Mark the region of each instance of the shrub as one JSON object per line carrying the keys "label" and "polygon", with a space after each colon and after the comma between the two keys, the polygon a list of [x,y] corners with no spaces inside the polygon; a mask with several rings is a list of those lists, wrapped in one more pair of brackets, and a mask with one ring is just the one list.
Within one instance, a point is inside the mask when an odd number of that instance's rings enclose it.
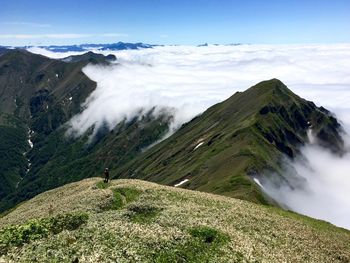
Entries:
{"label": "shrub", "polygon": [[59,215],[55,217],[39,219],[35,219],[29,220],[26,224],[20,225],[16,225],[7,227],[0,230],[0,255],[4,255],[10,248],[14,246],[18,247],[37,239],[45,238],[50,234],[57,234],[65,230],[74,230],[88,221],[88,215],[84,213],[76,213],[74,214],[69,214]]}
{"label": "shrub", "polygon": [[117,188],[112,190],[113,194],[113,198],[112,202],[103,210],[116,210],[120,209],[127,203],[129,203],[136,200],[140,194],[140,191],[136,189],[132,188]]}
{"label": "shrub", "polygon": [[164,245],[154,256],[154,262],[160,263],[171,262],[196,262],[200,263],[204,262],[208,262],[214,255],[219,253],[219,248],[227,242],[229,241],[229,236],[216,229],[204,226],[200,226],[189,229],[189,231],[191,238],[184,240],[179,240],[170,242]]}
{"label": "shrub", "polygon": [[143,205],[137,204],[139,205],[134,205],[129,207],[128,210],[129,211],[128,216],[133,222],[140,223],[149,223],[160,213],[161,209],[157,207],[148,205]]}
{"label": "shrub", "polygon": [[110,183],[106,183],[103,181],[99,181],[96,185],[97,188],[100,189],[104,189],[108,188],[111,184]]}
{"label": "shrub", "polygon": [[192,228],[188,231],[191,235],[191,236],[199,239],[203,242],[207,244],[213,244],[217,245],[225,243],[228,241],[228,236],[220,231],[210,227],[205,226],[201,226],[199,227]]}

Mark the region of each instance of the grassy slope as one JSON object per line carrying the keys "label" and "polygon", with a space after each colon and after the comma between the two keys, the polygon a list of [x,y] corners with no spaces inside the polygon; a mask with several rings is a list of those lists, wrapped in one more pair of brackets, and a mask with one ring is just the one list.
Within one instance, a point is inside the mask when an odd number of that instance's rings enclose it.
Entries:
{"label": "grassy slope", "polygon": [[[172,136],[149,150],[131,162],[121,167],[114,172],[116,178],[137,178],[169,185],[173,185],[184,179],[189,179],[189,182],[182,186],[186,188],[222,194],[261,203],[266,203],[265,198],[256,184],[252,182],[250,176],[259,177],[265,169],[271,170],[281,174],[278,161],[283,155],[288,155],[292,158],[298,154],[299,146],[307,141],[308,121],[312,124],[316,136],[324,138],[323,145],[334,148],[334,151],[341,151],[342,141],[338,132],[339,125],[336,120],[321,109],[294,94],[279,80],[274,79],[262,82],[241,93],[237,93],[225,101],[210,108],[201,115],[185,125]],[[200,142],[204,144],[195,149]]]}
{"label": "grassy slope", "polygon": [[[6,247],[6,253],[1,260],[15,262],[72,262],[77,259],[81,262],[260,262],[350,262],[350,232],[327,223],[275,208],[253,204],[253,203],[205,193],[164,186],[137,180],[115,180],[105,187],[99,178],[91,178],[43,193],[24,203],[0,219],[0,251],[4,251],[4,243],[9,244],[9,233],[18,231],[27,238],[19,244],[14,242]],[[72,226],[72,221],[60,223],[60,231],[47,233],[40,227],[40,223],[48,228],[48,222],[56,222],[75,214],[77,219],[82,212],[87,221]],[[33,220],[22,227],[13,227],[10,231],[8,226],[12,224],[23,224],[29,219]],[[24,229],[36,226],[30,235]],[[34,218],[48,218],[52,218],[33,221]]]}

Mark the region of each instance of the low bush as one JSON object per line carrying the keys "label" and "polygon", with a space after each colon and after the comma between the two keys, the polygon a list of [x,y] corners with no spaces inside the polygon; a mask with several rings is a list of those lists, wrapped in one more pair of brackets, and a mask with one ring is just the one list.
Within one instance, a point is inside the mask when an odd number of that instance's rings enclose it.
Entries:
{"label": "low bush", "polygon": [[128,210],[128,216],[131,221],[138,223],[151,223],[154,218],[160,213],[162,209],[159,208],[154,206],[147,205],[143,205],[137,204],[139,205],[134,205],[129,207]]}
{"label": "low bush", "polygon": [[4,255],[10,248],[14,246],[18,247],[24,244],[34,240],[44,238],[51,234],[57,234],[65,230],[71,231],[76,229],[88,221],[88,215],[85,213],[77,213],[73,214],[66,214],[48,218],[36,219],[29,220],[26,224],[10,226],[0,230],[0,255]]}
{"label": "low bush", "polygon": [[153,256],[153,262],[161,263],[170,262],[191,262],[196,263],[209,262],[211,258],[220,252],[219,250],[222,245],[226,244],[229,240],[229,236],[225,234],[220,231],[210,227],[202,226],[190,228],[189,233],[191,237],[185,240],[179,240],[170,242],[164,245],[161,250]]}

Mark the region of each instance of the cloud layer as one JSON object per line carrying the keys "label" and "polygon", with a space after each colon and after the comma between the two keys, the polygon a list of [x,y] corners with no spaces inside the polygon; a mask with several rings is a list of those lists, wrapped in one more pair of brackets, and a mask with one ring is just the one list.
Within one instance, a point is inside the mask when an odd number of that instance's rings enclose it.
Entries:
{"label": "cloud layer", "polygon": [[[104,54],[113,53],[118,57],[118,64],[107,67],[95,66],[88,66],[83,70],[87,76],[97,82],[97,88],[85,102],[86,110],[81,114],[73,118],[71,122],[73,128],[79,135],[94,125],[99,125],[106,120],[111,128],[124,118],[132,118],[140,109],[147,110],[155,106],[176,108],[174,127],[182,124],[212,105],[263,80],[274,78],[280,79],[297,94],[329,109],[336,113],[348,131],[350,127],[350,44],[337,45],[283,45],[279,46],[263,45],[217,46],[200,47],[186,46],[170,46],[139,50],[129,50],[114,52],[103,52]],[[307,179],[308,186],[302,191],[288,191],[280,200],[295,211],[331,221],[336,224],[350,228],[346,222],[350,215],[350,195],[348,191],[350,178],[347,174],[350,169],[350,159],[347,154],[343,159],[339,159],[326,152],[310,146],[302,151],[309,162],[309,168],[302,167],[301,163],[291,163],[300,175]]]}
{"label": "cloud layer", "polygon": [[[303,214],[328,221],[339,226],[350,229],[350,196],[349,192],[350,186],[350,153],[340,158],[325,150],[313,145],[308,145],[302,151],[303,159],[288,163],[289,166],[294,168],[298,176],[304,179],[303,187],[292,188],[286,184],[282,184],[277,187],[269,180],[261,182],[266,193],[285,207]],[[286,170],[291,177],[293,174],[286,165]]]}

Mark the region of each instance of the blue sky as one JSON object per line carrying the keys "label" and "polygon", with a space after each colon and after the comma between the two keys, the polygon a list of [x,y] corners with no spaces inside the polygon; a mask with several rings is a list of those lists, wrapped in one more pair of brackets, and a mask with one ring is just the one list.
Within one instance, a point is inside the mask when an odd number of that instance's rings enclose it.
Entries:
{"label": "blue sky", "polygon": [[59,1],[17,0],[0,0],[0,45],[37,45],[60,44],[99,43],[110,43],[119,41],[132,42],[142,42],[156,44],[184,44],[217,43],[270,43],[276,44],[299,43],[333,43],[350,42],[350,0],[242,0],[172,0],[132,0],[99,0],[63,0]]}

